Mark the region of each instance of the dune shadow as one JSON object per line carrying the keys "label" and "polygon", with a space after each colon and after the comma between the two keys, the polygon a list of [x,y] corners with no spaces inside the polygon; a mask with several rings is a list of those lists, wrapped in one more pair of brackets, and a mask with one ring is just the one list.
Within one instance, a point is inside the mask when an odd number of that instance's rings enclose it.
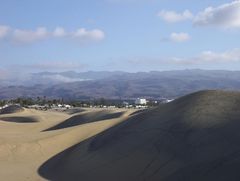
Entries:
{"label": "dune shadow", "polygon": [[70,115],[78,113],[81,113],[87,111],[84,109],[79,109],[75,108],[77,109],[68,109],[63,112],[65,112]]}
{"label": "dune shadow", "polygon": [[[48,180],[55,181],[64,181],[66,180],[71,181],[75,181],[77,177],[80,180],[88,180],[83,176],[84,177],[79,177],[79,175],[72,174],[67,171],[62,170],[66,161],[67,163],[70,156],[71,158],[72,154],[72,153],[76,153],[80,155],[83,147],[87,148],[86,152],[88,153],[83,153],[83,158],[85,154],[86,156],[87,157],[83,159],[85,160],[90,160],[94,157],[90,156],[90,158],[87,154],[93,151],[96,151],[99,147],[99,143],[98,138],[105,135],[106,133],[108,136],[109,132],[110,134],[120,126],[121,128],[122,123],[120,123],[120,124],[110,129],[110,131],[106,130],[101,133],[98,134],[72,146],[57,154],[52,157],[41,165],[38,169],[38,174],[42,177]],[[77,160],[80,159],[76,157],[76,160],[80,161],[76,164],[76,169],[80,170],[84,167],[84,163],[82,164],[81,165],[81,160]],[[101,143],[101,147],[105,145]],[[98,180],[96,177],[94,180]],[[76,171],[74,168],[73,169]]]}
{"label": "dune shadow", "polygon": [[10,122],[21,123],[35,123],[39,121],[35,118],[33,117],[3,117],[1,118],[0,119],[2,121]]}
{"label": "dune shadow", "polygon": [[50,131],[67,128],[76,126],[88,123],[100,121],[110,119],[115,119],[121,117],[124,113],[125,112],[108,113],[110,112],[102,111],[97,111],[99,112],[87,113],[79,115],[72,116],[72,117],[59,124],[56,125],[45,130],[42,131]]}
{"label": "dune shadow", "polygon": [[[81,144],[79,143],[59,153],[51,158],[41,165],[38,169],[38,174],[45,179],[55,181],[65,180],[64,178],[61,178],[61,174],[58,174],[58,168],[55,166],[59,164],[64,164],[64,158],[66,155],[70,155],[72,151],[73,151]],[[71,176],[66,180],[72,181],[76,180],[76,178],[71,178]]]}
{"label": "dune shadow", "polygon": [[[84,172],[93,170],[100,167],[105,166],[105,163],[96,163],[98,164],[93,163],[95,153],[98,154],[98,150],[101,155],[102,150],[104,152],[105,148],[112,144],[117,142],[120,136],[121,137],[127,138],[126,134],[120,130],[131,127],[136,124],[140,121],[140,122],[146,117],[141,115],[137,115],[132,117],[131,117],[117,125],[83,141],[68,148],[52,157],[41,165],[38,170],[38,174],[42,177],[49,180],[56,181],[63,181],[67,180],[70,181],[74,181],[78,178],[85,181],[89,179],[87,175],[86,178]],[[119,149],[120,153],[122,150],[126,156],[130,149],[134,148],[136,144],[136,140],[130,140],[129,144],[131,148],[124,147]],[[65,170],[65,163],[72,159],[76,160],[76,168],[69,168]],[[117,151],[110,150],[113,157],[111,163],[114,159],[119,160]],[[95,177],[92,175],[94,179],[90,178],[90,180],[102,180],[101,178]],[[88,159],[90,164],[85,165]],[[69,171],[69,169],[73,169],[73,172]],[[117,115],[115,112],[112,116]],[[110,152],[106,152],[107,156]],[[75,158],[75,154],[78,155]],[[141,111],[139,114],[143,113]],[[112,175],[110,172],[108,174]],[[105,156],[104,154],[103,160]],[[89,173],[85,174],[88,175]]]}
{"label": "dune shadow", "polygon": [[139,110],[134,112],[130,114],[130,116],[137,115],[146,111],[145,109],[141,109],[143,110]]}

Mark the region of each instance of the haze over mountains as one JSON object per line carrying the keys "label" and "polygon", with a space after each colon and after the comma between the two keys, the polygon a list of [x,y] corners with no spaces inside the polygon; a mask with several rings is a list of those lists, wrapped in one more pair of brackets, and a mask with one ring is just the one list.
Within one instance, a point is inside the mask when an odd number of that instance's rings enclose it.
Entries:
{"label": "haze over mountains", "polygon": [[46,96],[50,98],[81,99],[103,98],[114,99],[133,99],[139,97],[143,97],[157,99],[162,97],[173,98],[185,95],[189,93],[201,90],[210,89],[233,90],[240,90],[240,71],[207,70],[201,70],[198,69],[194,70],[185,70],[167,71],[157,72],[159,71],[146,72],[130,73],[118,71],[108,72],[107,71],[97,72],[92,71],[88,72],[78,73],[73,71],[56,73],[50,72],[33,73],[33,74],[26,75],[19,81],[7,79],[1,81],[0,98],[4,99],[9,98]]}

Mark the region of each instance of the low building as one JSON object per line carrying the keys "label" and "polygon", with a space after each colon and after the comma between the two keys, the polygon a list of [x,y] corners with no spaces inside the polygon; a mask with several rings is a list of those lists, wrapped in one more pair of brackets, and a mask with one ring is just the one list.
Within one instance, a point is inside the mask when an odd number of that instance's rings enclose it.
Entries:
{"label": "low building", "polygon": [[136,105],[135,108],[138,109],[145,109],[149,107],[146,105]]}
{"label": "low building", "polygon": [[174,99],[167,99],[166,102],[167,103],[174,101]]}
{"label": "low building", "polygon": [[147,100],[142,98],[138,98],[135,100],[135,104],[138,105],[146,105],[147,104]]}
{"label": "low building", "polygon": [[65,103],[64,107],[68,109],[72,108],[72,106],[70,105],[66,105]]}
{"label": "low building", "polygon": [[173,99],[161,98],[160,101],[160,103],[165,104],[165,103],[169,103],[175,100]]}

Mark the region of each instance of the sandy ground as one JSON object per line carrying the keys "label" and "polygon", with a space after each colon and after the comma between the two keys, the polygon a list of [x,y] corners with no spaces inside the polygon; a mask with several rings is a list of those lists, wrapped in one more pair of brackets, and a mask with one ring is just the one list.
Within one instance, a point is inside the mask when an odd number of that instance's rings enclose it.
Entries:
{"label": "sandy ground", "polygon": [[60,181],[94,181],[98,180],[109,181],[177,181],[240,181],[240,175],[240,100],[240,92],[212,91],[202,91],[185,96],[167,104],[160,105],[159,107],[141,112],[134,112],[135,110],[122,110],[118,109],[112,110],[92,109],[77,113],[41,112],[33,110],[26,110],[21,113],[0,116],[0,153],[0,180],[9,181],[43,180]]}
{"label": "sandy ground", "polygon": [[25,181],[29,180],[34,181],[46,180],[38,174],[39,167],[50,158],[74,145],[79,143],[123,121],[127,119],[135,110],[117,109],[108,110],[98,109],[88,109],[78,113],[73,114],[69,114],[61,112],[51,111],[41,111],[29,109],[25,109],[24,112],[0,115],[0,178],[6,181]]}

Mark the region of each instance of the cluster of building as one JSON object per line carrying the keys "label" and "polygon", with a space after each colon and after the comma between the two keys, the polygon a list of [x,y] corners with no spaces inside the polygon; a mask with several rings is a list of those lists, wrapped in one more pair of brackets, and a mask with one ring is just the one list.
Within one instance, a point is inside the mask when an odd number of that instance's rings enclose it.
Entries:
{"label": "cluster of building", "polygon": [[1,111],[3,109],[9,107],[9,105],[7,104],[5,105],[1,107],[0,108]]}
{"label": "cluster of building", "polygon": [[69,109],[73,107],[73,106],[66,104],[59,104],[47,105],[49,104],[43,105],[39,105],[35,104],[35,105],[28,106],[28,108],[42,110],[51,108],[52,109]]}
{"label": "cluster of building", "polygon": [[[129,108],[144,109],[152,106],[156,106],[160,104],[168,103],[174,100],[172,99],[168,99],[164,98],[157,100],[148,100],[144,98],[138,98],[134,100],[136,101],[132,101],[126,102],[128,101],[123,101],[121,105],[118,104],[114,105],[87,105],[87,103],[85,107],[83,104],[83,107],[98,108],[116,108],[120,107]],[[55,109],[62,110],[69,109],[73,108],[73,106],[68,104],[47,104],[43,105],[35,104],[36,105],[31,105],[27,106],[28,108],[40,110]],[[3,105],[5,106],[0,107],[0,111],[1,110],[9,106],[9,104]]]}
{"label": "cluster of building", "polygon": [[129,108],[140,108],[138,109],[144,108],[148,108],[149,105],[155,105],[155,106],[162,103],[168,103],[174,100],[172,99],[163,99],[156,101],[158,100],[154,100],[150,101],[144,98],[137,98],[134,103],[135,104],[129,104],[128,102],[124,101],[123,103],[124,107]]}

